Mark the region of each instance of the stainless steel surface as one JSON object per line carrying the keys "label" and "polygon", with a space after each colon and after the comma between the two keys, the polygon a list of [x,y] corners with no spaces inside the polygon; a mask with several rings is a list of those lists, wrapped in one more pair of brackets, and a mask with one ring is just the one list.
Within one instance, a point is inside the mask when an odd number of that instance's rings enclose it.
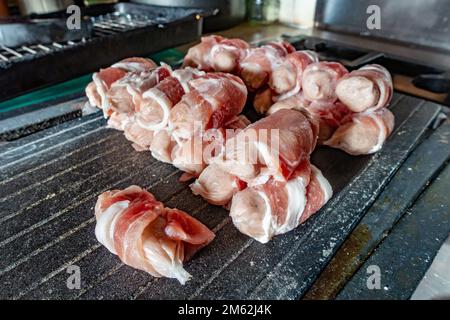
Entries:
{"label": "stainless steel surface", "polygon": [[[352,0],[318,0],[316,15],[316,20],[319,26],[331,30],[348,32],[368,36],[374,36],[386,39],[398,41],[407,42],[413,45],[422,45],[435,48],[450,50],[450,1],[446,0],[360,0],[356,1]],[[370,14],[367,13],[367,8],[371,5],[378,5],[381,9],[381,30],[369,30],[367,27],[367,20]]]}
{"label": "stainless steel surface", "polygon": [[161,6],[181,7],[188,8],[197,8],[218,9],[217,15],[205,19],[205,30],[206,32],[226,29],[236,25],[244,21],[247,13],[247,6],[245,0],[131,0],[131,2]]}
{"label": "stainless steel surface", "polygon": [[450,236],[439,251],[434,259],[432,264],[428,270],[410,300],[420,300],[443,299],[450,299]]}
{"label": "stainless steel surface", "polygon": [[74,4],[74,0],[18,0],[18,4],[22,15],[28,15],[33,13],[37,14],[41,14],[54,12],[66,9],[70,5]]}
{"label": "stainless steel surface", "polygon": [[401,43],[396,43],[385,41],[382,39],[371,38],[325,30],[315,29],[309,34],[325,39],[338,41],[349,45],[356,46],[375,51],[379,51],[405,58],[406,59],[431,66],[440,68],[446,70],[450,70],[450,55],[447,53],[421,47],[412,48]]}

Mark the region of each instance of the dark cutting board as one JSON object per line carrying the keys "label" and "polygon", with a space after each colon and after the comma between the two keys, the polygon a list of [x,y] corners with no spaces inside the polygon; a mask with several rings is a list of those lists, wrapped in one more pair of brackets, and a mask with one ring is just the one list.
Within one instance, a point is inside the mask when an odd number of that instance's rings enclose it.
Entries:
{"label": "dark cutting board", "polygon": [[[224,209],[208,205],[201,199],[192,195],[187,185],[177,182],[181,173],[171,166],[156,161],[147,153],[136,153],[121,133],[105,128],[105,121],[99,113],[69,122],[1,146],[0,159],[0,298],[80,298],[171,299],[230,298],[296,299],[302,297],[367,210],[414,148],[429,131],[441,108],[435,104],[396,94],[393,103],[392,110],[396,116],[396,129],[382,150],[374,156],[352,157],[336,150],[320,147],[313,156],[313,163],[321,169],[334,188],[335,196],[319,213],[294,231],[276,238],[265,246],[239,233],[233,226]],[[124,265],[97,242],[94,235],[95,221],[93,210],[97,195],[109,189],[124,188],[132,184],[136,184],[147,188],[169,206],[177,207],[190,213],[216,232],[217,236],[214,242],[194,257],[185,267],[195,277],[183,287],[174,279],[156,279],[147,274]],[[81,290],[69,290],[66,285],[68,277],[67,268],[72,265],[80,266],[81,275]]]}

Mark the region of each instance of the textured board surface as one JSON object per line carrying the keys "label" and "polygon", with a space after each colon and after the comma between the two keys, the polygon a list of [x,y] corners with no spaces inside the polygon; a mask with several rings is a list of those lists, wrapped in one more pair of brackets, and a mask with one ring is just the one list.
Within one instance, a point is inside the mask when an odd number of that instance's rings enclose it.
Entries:
{"label": "textured board surface", "polygon": [[[436,130],[431,133],[411,154],[356,227],[348,237],[342,246],[304,298],[309,299],[333,299],[376,248],[388,235],[402,216],[408,213],[410,207],[422,193],[432,182],[441,169],[447,165],[450,158],[450,121],[447,121]],[[439,220],[435,219],[434,223],[441,224]],[[431,249],[429,254],[434,254]],[[399,254],[403,254],[403,250]]]}
{"label": "textured board surface", "polygon": [[[401,220],[392,231],[389,237],[383,241],[374,253],[364,264],[347,284],[336,298],[340,299],[409,299],[418,285],[433,260],[434,256],[450,233],[450,199],[447,194],[450,189],[450,166],[447,166],[432,185],[427,189],[417,202]],[[367,277],[366,269],[370,266],[379,266],[381,273],[380,278],[381,290],[368,290],[366,285]],[[434,299],[441,299],[448,300],[449,296],[435,296]]]}
{"label": "textured board surface", "polygon": [[[208,205],[201,199],[192,195],[187,185],[177,182],[181,173],[171,166],[156,161],[147,153],[135,153],[121,133],[105,128],[105,121],[99,113],[51,128],[6,145],[0,152],[0,294],[2,298],[65,298],[69,299],[112,298],[138,299],[187,298],[299,298],[305,293],[364,214],[425,134],[441,108],[436,105],[396,94],[392,108],[397,121],[395,131],[381,152],[374,156],[352,157],[336,150],[320,147],[314,154],[313,161],[331,182],[335,195],[323,210],[295,231],[277,238],[267,245],[263,245],[239,233],[233,226],[225,210]],[[195,277],[183,287],[174,279],[157,279],[124,265],[97,242],[94,235],[95,220],[93,214],[96,197],[105,190],[127,187],[132,184],[142,185],[169,206],[177,207],[190,213],[218,234],[216,240],[186,264],[186,269]],[[78,265],[81,271],[81,290],[67,289],[67,266]]]}

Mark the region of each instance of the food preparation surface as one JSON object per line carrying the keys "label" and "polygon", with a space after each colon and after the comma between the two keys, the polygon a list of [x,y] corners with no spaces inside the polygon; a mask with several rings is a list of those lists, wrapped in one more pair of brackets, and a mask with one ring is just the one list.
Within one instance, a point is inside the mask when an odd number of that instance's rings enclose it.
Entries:
{"label": "food preparation surface", "polygon": [[[2,298],[66,298],[70,299],[109,298],[141,299],[256,298],[299,298],[304,295],[404,161],[430,129],[441,109],[439,105],[396,94],[391,108],[396,117],[396,129],[381,151],[374,156],[352,157],[336,150],[321,147],[313,154],[313,163],[321,169],[332,185],[335,193],[331,201],[315,216],[294,231],[278,237],[268,244],[263,245],[239,233],[233,226],[225,210],[208,204],[191,193],[187,185],[177,182],[181,173],[171,166],[156,161],[147,153],[136,153],[121,133],[105,128],[105,121],[99,113],[65,123],[5,145],[0,152],[0,249],[0,282]],[[105,190],[127,187],[132,184],[143,186],[168,205],[187,211],[218,234],[213,243],[201,251],[186,266],[186,270],[195,277],[183,287],[175,279],[158,279],[124,265],[96,241],[94,233],[95,221],[93,210],[97,196]],[[73,290],[67,288],[67,268],[72,265],[80,266],[82,288]]]}

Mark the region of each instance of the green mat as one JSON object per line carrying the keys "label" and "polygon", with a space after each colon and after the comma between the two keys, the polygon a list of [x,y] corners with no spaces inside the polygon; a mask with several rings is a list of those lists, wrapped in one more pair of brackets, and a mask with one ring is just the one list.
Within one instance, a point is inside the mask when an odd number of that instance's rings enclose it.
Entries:
{"label": "green mat", "polygon": [[[76,93],[83,92],[85,88],[92,78],[92,73],[62,83],[28,93],[12,99],[0,103],[0,113],[2,113],[29,106],[42,103]],[[172,65],[176,65],[183,59],[184,55],[179,51],[175,49],[168,49],[153,55],[150,58],[158,63],[163,62]]]}

